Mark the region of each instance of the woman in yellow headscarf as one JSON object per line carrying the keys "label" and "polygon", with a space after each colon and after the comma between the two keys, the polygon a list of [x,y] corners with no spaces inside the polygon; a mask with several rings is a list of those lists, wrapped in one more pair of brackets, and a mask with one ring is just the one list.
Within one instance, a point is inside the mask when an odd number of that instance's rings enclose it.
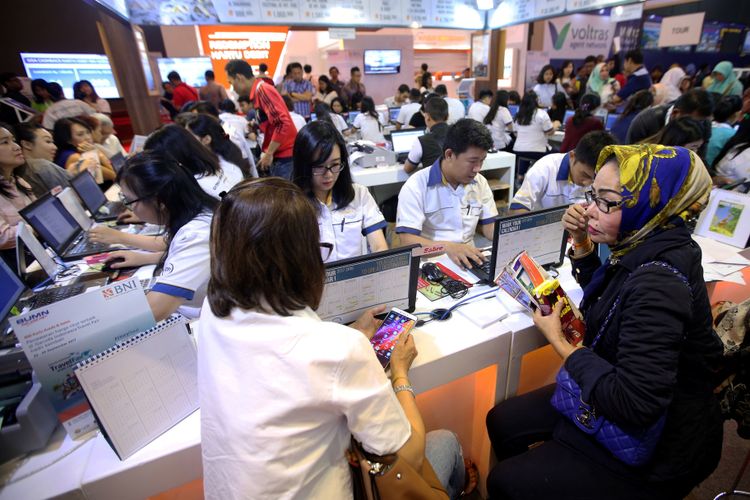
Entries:
{"label": "woman in yellow headscarf", "polygon": [[[499,404],[487,417],[488,431],[499,463],[491,472],[487,485],[492,498],[675,498],[682,498],[715,469],[721,454],[722,425],[709,362],[721,355],[722,345],[712,330],[711,313],[701,265],[701,253],[683,222],[706,206],[712,182],[700,158],[686,148],[655,145],[607,146],[600,155],[594,182],[587,196],[588,206],[576,205],[569,208],[563,220],[575,243],[571,256],[574,274],[585,291],[581,309],[586,322],[586,335],[582,346],[572,346],[563,337],[558,307],[547,317],[535,313],[534,322],[564,361],[564,371],[581,391],[572,413],[617,426],[630,437],[649,430],[654,445],[636,465],[599,432],[586,432],[586,418],[576,420],[555,401],[555,409],[550,404],[555,384]],[[594,243],[610,245],[613,253],[604,265],[598,259]],[[540,440],[546,442],[528,451],[528,445]],[[588,413],[578,411],[583,400]],[[561,388],[565,381],[558,376]]]}

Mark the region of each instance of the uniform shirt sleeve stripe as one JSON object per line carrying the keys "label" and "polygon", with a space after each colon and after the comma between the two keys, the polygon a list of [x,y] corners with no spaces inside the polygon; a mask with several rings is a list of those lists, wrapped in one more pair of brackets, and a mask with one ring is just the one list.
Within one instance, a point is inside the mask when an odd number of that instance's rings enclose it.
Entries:
{"label": "uniform shirt sleeve stripe", "polygon": [[151,289],[153,292],[157,292],[172,296],[183,298],[186,300],[192,300],[195,294],[195,291],[172,285],[157,282]]}
{"label": "uniform shirt sleeve stripe", "polygon": [[406,233],[410,234],[419,235],[421,234],[421,230],[416,229],[404,226],[400,226],[396,228],[396,233]]}
{"label": "uniform shirt sleeve stripe", "polygon": [[384,228],[387,227],[387,221],[383,220],[379,222],[363,229],[362,232],[363,236],[367,236],[369,234],[373,232]]}

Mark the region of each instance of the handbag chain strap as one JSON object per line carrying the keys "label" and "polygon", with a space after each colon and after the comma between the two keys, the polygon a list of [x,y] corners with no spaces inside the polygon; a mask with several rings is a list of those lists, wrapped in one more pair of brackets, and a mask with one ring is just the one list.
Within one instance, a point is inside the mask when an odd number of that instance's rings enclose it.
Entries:
{"label": "handbag chain strap", "polygon": [[[683,273],[673,266],[663,261],[652,261],[640,265],[637,269],[654,266],[658,266],[668,270],[680,279],[688,288],[692,300],[692,289],[688,280]],[[603,334],[608,326],[614,313],[616,308],[619,304],[621,296],[619,293],[617,298],[610,308],[599,330],[590,347],[594,349]],[[630,279],[631,274],[629,274],[623,285]]]}

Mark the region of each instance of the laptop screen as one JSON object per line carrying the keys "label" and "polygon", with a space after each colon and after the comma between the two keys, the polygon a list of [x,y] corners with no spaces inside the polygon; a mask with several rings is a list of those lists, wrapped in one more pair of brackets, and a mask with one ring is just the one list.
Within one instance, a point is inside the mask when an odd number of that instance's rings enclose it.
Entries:
{"label": "laptop screen", "polygon": [[508,110],[509,110],[512,117],[513,117],[514,119],[517,114],[519,109],[519,105],[514,105],[510,104],[512,105],[508,105]]}
{"label": "laptop screen", "polygon": [[395,122],[397,119],[401,108],[399,107],[390,107],[389,110],[389,118],[391,122]]}
{"label": "laptop screen", "polygon": [[109,159],[112,166],[116,174],[118,173],[125,164],[126,160],[123,154],[118,152]]}
{"label": "laptop screen", "polygon": [[424,129],[408,129],[410,130],[398,131],[393,131],[391,134],[391,139],[393,147],[393,151],[397,154],[402,153],[407,153],[410,151],[414,141],[425,133]]}
{"label": "laptop screen", "polygon": [[359,111],[350,111],[348,114],[347,118],[347,122],[351,125],[355,122],[354,121],[356,118],[360,113]]}
{"label": "laptop screen", "polygon": [[568,207],[568,205],[501,218],[495,222],[497,231],[495,275],[524,249],[542,266],[559,265],[564,257],[564,247],[563,243],[566,236],[562,223],[562,218]]}
{"label": "laptop screen", "polygon": [[76,176],[70,181],[72,186],[87,208],[92,215],[96,214],[101,207],[106,204],[107,200],[104,194],[99,187],[90,172],[86,170]]}
{"label": "laptop screen", "polygon": [[0,322],[9,314],[11,309],[25,289],[25,286],[3,259],[0,259]]}
{"label": "laptop screen", "polygon": [[565,125],[570,118],[572,118],[575,112],[574,110],[567,110],[565,113],[563,120],[563,126]]}
{"label": "laptop screen", "polygon": [[412,256],[412,250],[417,244],[326,264],[326,280],[322,298],[317,313],[321,319],[345,324],[355,321],[367,310],[383,304],[388,308],[396,307],[408,311],[413,311],[415,306],[419,264],[419,258]]}
{"label": "laptop screen", "polygon": [[618,114],[609,114],[607,118],[606,125],[606,130],[611,130],[614,125],[619,118],[621,116]]}
{"label": "laptop screen", "polygon": [[81,229],[73,217],[64,207],[59,199],[51,195],[47,195],[21,210],[19,213],[52,248],[59,256],[65,248],[75,237]]}

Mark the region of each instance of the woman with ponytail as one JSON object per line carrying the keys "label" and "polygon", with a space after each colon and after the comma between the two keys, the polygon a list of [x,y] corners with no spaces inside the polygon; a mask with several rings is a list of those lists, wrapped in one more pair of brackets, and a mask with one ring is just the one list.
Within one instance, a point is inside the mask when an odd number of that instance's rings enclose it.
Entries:
{"label": "woman with ponytail", "polygon": [[602,120],[592,115],[593,111],[601,105],[601,100],[598,94],[587,94],[582,97],[578,108],[572,117],[567,120],[565,124],[565,134],[561,145],[560,152],[565,153],[574,150],[581,138],[589,132],[604,129]]}

